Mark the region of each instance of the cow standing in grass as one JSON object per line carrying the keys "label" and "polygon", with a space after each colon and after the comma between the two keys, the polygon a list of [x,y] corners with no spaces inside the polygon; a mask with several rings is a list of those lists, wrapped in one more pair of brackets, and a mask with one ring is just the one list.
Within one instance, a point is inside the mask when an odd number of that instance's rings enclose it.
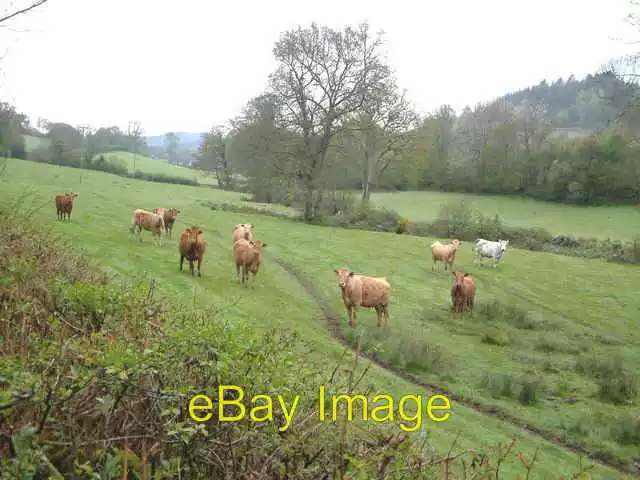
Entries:
{"label": "cow standing in grass", "polygon": [[454,239],[449,244],[445,245],[438,241],[434,242],[431,246],[433,264],[432,267],[432,271],[436,269],[437,263],[438,261],[444,263],[444,270],[446,271],[448,265],[450,270],[452,270],[455,260],[456,252],[462,245],[458,239]]}
{"label": "cow standing in grass", "polygon": [[58,220],[64,220],[66,216],[69,222],[70,222],[71,213],[73,208],[73,203],[74,199],[79,195],[70,191],[69,193],[59,194],[56,195],[55,200],[57,215]]}
{"label": "cow standing in grass", "polygon": [[341,290],[342,299],[349,316],[349,325],[354,329],[356,321],[357,314],[359,307],[375,308],[377,316],[377,326],[381,327],[383,316],[385,325],[388,326],[389,314],[388,310],[390,299],[390,292],[391,288],[390,284],[385,277],[370,277],[358,275],[346,268],[333,269],[338,276],[338,284]]}
{"label": "cow standing in grass", "polygon": [[460,313],[466,311],[473,313],[474,300],[476,292],[476,286],[471,274],[460,270],[452,271],[452,273],[454,280],[451,290],[452,307],[451,310],[456,313]]}
{"label": "cow standing in grass", "polygon": [[183,272],[183,263],[186,258],[189,262],[189,266],[191,275],[194,276],[194,262],[197,262],[197,275],[201,278],[201,264],[203,260],[206,248],[206,244],[202,230],[198,226],[193,226],[184,230],[180,238],[179,244],[180,260],[180,271]]}
{"label": "cow standing in grass", "polygon": [[154,244],[162,245],[162,234],[165,228],[163,216],[143,209],[134,209],[132,215],[130,234],[134,234],[137,228],[140,242],[142,242],[142,229],[150,231],[154,240]]}
{"label": "cow standing in grass", "polygon": [[168,209],[160,208],[156,208],[152,212],[163,216],[163,220],[165,225],[166,233],[167,237],[170,238],[172,237],[172,232],[174,223],[177,216],[180,212],[180,210],[175,208]]}
{"label": "cow standing in grass", "polygon": [[244,239],[248,241],[248,242],[252,242],[253,238],[253,225],[249,223],[250,224],[246,224],[238,224],[233,228],[232,233],[232,245],[236,243],[240,239]]}
{"label": "cow standing in grass", "polygon": [[475,256],[474,263],[478,263],[482,261],[482,258],[492,258],[494,261],[494,267],[497,268],[500,262],[503,257],[509,243],[509,240],[490,241],[485,239],[477,239],[475,243]]}
{"label": "cow standing in grass", "polygon": [[242,285],[248,286],[249,278],[249,273],[253,274],[252,288],[255,283],[256,277],[262,262],[262,250],[268,245],[260,240],[248,240],[245,238],[239,238],[233,245],[233,255],[236,268],[237,279],[242,272]]}

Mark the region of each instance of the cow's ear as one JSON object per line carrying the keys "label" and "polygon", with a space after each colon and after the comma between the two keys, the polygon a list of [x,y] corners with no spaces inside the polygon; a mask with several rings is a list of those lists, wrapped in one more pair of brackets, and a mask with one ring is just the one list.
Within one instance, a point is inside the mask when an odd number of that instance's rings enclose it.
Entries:
{"label": "cow's ear", "polygon": [[469,277],[470,275],[470,273],[466,273],[465,272],[464,277]]}
{"label": "cow's ear", "polygon": [[348,276],[351,277],[353,277],[355,274],[355,272],[350,272]]}

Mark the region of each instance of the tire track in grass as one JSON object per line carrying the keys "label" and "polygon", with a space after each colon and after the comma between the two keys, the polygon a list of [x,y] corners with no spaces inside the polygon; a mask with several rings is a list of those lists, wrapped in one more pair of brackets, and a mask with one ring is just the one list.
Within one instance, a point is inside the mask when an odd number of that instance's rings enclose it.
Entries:
{"label": "tire track in grass", "polygon": [[[618,471],[636,476],[640,476],[640,468],[634,465],[630,465],[617,456],[606,452],[592,451],[574,442],[566,440],[550,431],[529,425],[521,420],[498,407],[486,405],[471,399],[463,397],[436,385],[421,380],[409,373],[399,370],[389,362],[379,358],[375,353],[360,352],[361,356],[394,375],[408,382],[425,389],[446,396],[451,400],[482,414],[511,424],[530,434],[537,436],[575,453],[584,455],[587,459],[601,463]],[[337,314],[332,308],[328,300],[298,268],[270,252],[268,256],[294,278],[307,292],[314,300],[322,312],[330,335],[339,341],[346,347],[355,352],[355,348],[347,339],[343,331],[341,315]]]}

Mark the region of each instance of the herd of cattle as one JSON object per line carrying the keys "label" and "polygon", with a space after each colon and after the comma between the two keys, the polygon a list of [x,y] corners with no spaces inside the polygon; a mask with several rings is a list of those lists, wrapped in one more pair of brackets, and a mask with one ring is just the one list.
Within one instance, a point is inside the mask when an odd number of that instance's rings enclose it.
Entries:
{"label": "herd of cattle", "polygon": [[[350,326],[354,328],[359,307],[374,308],[377,315],[377,326],[388,325],[391,285],[385,277],[373,277],[357,274],[347,268],[337,268],[333,270],[337,275],[343,303],[347,311]],[[436,240],[431,246],[433,265],[431,270],[436,270],[438,262],[443,263],[445,273],[448,268],[454,278],[451,288],[452,311],[457,313],[467,311],[472,312],[477,288],[471,273],[461,270],[453,270],[457,252],[463,244],[458,239],[454,239],[446,245]],[[267,246],[264,241],[253,239],[253,224],[243,223],[235,226],[232,230],[232,251],[236,269],[236,275],[244,287],[249,285],[249,272],[253,275],[254,284],[262,261],[263,248]],[[162,245],[163,232],[171,239],[174,222],[181,210],[175,209],[156,208],[152,211],[134,208],[131,221],[130,234],[138,233],[140,242],[142,230],[151,231],[154,243]],[[197,275],[201,276],[200,269],[206,248],[206,244],[203,232],[198,226],[192,226],[185,229],[179,240],[178,247],[180,255],[180,271],[182,271],[184,260],[188,260],[191,276],[195,275],[194,264],[197,264]],[[494,260],[494,268],[498,266],[509,244],[508,240],[491,241],[484,239],[477,239],[474,246],[475,256],[474,263],[482,263],[482,258],[490,258]],[[55,200],[58,220],[70,219],[74,200],[78,195],[71,192],[56,195]]]}
{"label": "herd of cattle", "polygon": [[[268,245],[260,240],[253,240],[253,224],[237,224],[232,231],[232,246],[233,256],[236,267],[236,274],[238,278],[242,275],[241,283],[247,287],[249,283],[249,274],[252,274],[254,283],[262,261],[262,249]],[[166,234],[167,238],[172,238],[173,227],[180,210],[175,208],[168,209],[162,208],[156,208],[151,211],[143,209],[134,209],[132,213],[131,224],[129,231],[131,235],[138,233],[138,238],[142,242],[142,230],[151,232],[154,244],[162,246],[162,233]],[[188,261],[191,275],[195,277],[195,270],[201,278],[201,267],[206,249],[206,243],[202,229],[197,226],[192,226],[185,229],[180,238],[178,243],[180,271],[183,271],[184,260]],[[73,203],[78,194],[71,192],[56,195],[55,200],[58,219],[70,221]]]}

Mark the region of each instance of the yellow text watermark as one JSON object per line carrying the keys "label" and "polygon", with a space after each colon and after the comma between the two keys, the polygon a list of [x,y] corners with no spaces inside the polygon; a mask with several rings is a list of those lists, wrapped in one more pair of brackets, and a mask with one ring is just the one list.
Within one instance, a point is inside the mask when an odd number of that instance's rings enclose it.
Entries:
{"label": "yellow text watermark", "polygon": [[[441,423],[450,417],[451,404],[449,398],[443,395],[434,395],[425,400],[421,395],[404,395],[399,399],[397,409],[393,396],[380,394],[369,401],[365,395],[327,395],[324,385],[319,387],[318,401],[319,421],[336,420],[341,406],[346,406],[348,422],[354,419],[354,407],[359,404],[362,420],[372,420],[376,422],[395,421],[396,417],[407,422],[416,422],[411,426],[399,424],[404,431],[415,431],[421,427],[425,413],[430,420]],[[242,420],[248,415],[252,422],[274,421],[274,409],[278,408],[285,420],[285,424],[278,429],[284,432],[290,427],[300,400],[300,395],[295,395],[292,401],[288,403],[281,394],[273,396],[264,394],[254,395],[250,401],[251,406],[248,412],[246,404],[243,400],[245,396],[243,388],[235,385],[220,385],[218,389],[217,410],[217,420],[225,422],[233,422]],[[205,422],[214,417],[214,399],[205,395],[196,395],[190,399],[188,408],[190,417],[197,422]],[[225,392],[236,392],[236,398],[232,399],[225,398]],[[231,415],[227,407],[235,407],[236,414]],[[410,415],[407,411],[411,409],[414,413]],[[330,412],[326,412],[328,405]]]}

